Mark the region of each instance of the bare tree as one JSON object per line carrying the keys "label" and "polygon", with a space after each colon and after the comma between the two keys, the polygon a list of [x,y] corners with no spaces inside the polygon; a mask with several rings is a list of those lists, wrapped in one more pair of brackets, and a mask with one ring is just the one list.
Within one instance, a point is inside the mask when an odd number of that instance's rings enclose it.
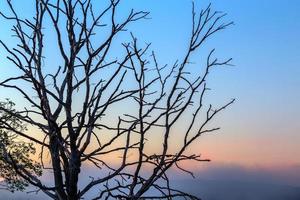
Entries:
{"label": "bare tree", "polygon": [[[183,59],[178,59],[173,65],[161,65],[154,52],[149,50],[150,44],[140,47],[137,39],[131,32],[130,41],[122,43],[120,53],[117,58],[112,57],[114,49],[112,44],[120,34],[127,30],[128,25],[148,17],[148,12],[131,10],[126,16],[117,17],[120,0],[111,0],[102,4],[107,6],[102,10],[94,9],[92,0],[35,0],[35,16],[31,18],[20,18],[11,0],[6,1],[11,12],[0,14],[5,19],[14,23],[12,30],[19,41],[16,47],[11,47],[2,40],[0,42],[8,54],[7,58],[19,71],[20,75],[0,81],[0,86],[17,91],[24,99],[26,108],[16,110],[3,104],[0,108],[1,112],[22,124],[39,130],[35,135],[25,129],[11,124],[6,117],[1,117],[0,127],[1,133],[8,132],[35,144],[40,153],[37,160],[24,160],[32,165],[28,166],[15,159],[7,144],[1,143],[1,159],[9,166],[19,181],[23,181],[36,187],[51,198],[62,200],[75,200],[83,198],[91,191],[98,187],[95,199],[170,199],[178,197],[189,199],[198,199],[200,198],[171,187],[168,171],[174,167],[192,175],[194,175],[180,164],[184,161],[210,161],[195,154],[186,154],[186,149],[203,134],[219,130],[209,124],[217,114],[235,101],[233,100],[218,108],[203,102],[207,90],[206,81],[212,68],[230,64],[231,59],[220,61],[213,56],[214,49],[209,52],[205,66],[201,68],[190,62],[190,58],[198,48],[202,48],[204,42],[214,34],[230,26],[233,22],[223,23],[224,13],[212,11],[210,5],[197,14],[193,4],[191,32],[187,50],[183,54]],[[99,173],[91,178],[87,185],[79,186],[79,175],[85,164],[99,169]],[[46,34],[54,35],[51,39],[58,49],[52,53],[59,64],[52,65],[45,55],[50,44]],[[39,179],[40,170],[53,174],[53,185],[48,185]],[[176,150],[172,147],[171,141],[179,124],[187,127],[178,134]],[[156,150],[151,149],[152,145],[161,146]]]}

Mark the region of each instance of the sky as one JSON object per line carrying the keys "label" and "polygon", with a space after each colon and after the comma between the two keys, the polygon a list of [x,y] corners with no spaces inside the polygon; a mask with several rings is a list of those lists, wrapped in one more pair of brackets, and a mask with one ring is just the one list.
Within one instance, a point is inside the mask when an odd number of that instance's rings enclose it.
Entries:
{"label": "sky", "polygon": [[[235,25],[219,33],[204,46],[203,54],[212,48],[216,48],[216,55],[221,58],[233,57],[233,66],[216,70],[210,78],[209,83],[210,90],[207,100],[218,105],[224,103],[232,98],[236,98],[236,102],[218,117],[215,123],[223,128],[216,133],[203,136],[198,143],[192,146],[188,151],[200,153],[206,158],[210,158],[212,162],[208,164],[194,165],[187,163],[187,166],[195,170],[202,176],[209,169],[221,168],[226,175],[226,169],[237,168],[246,171],[262,171],[272,175],[268,177],[275,177],[274,182],[300,186],[300,177],[296,175],[300,168],[300,125],[299,121],[300,107],[300,67],[299,63],[300,57],[299,51],[300,47],[300,0],[253,0],[249,1],[231,0],[211,0],[212,8],[228,13],[225,20],[234,21]],[[191,1],[182,1],[166,0],[162,1],[146,0],[142,1],[134,0],[128,0],[121,6],[124,12],[132,7],[149,11],[151,19],[135,24],[131,29],[141,42],[152,42],[152,47],[157,53],[159,60],[164,63],[170,63],[181,56],[185,49],[191,26]],[[0,49],[0,80],[14,73],[5,67],[8,63],[2,55],[4,49]],[[1,27],[0,39],[13,42],[9,32],[9,26],[1,18],[0,23]],[[195,6],[199,9],[208,5],[209,1],[195,0]],[[23,15],[32,14],[30,6],[22,6]],[[14,98],[14,94],[0,91],[1,99],[8,97]],[[5,6],[1,0],[0,8],[5,10]],[[206,178],[218,178],[214,174]],[[197,62],[197,57],[192,58]]]}
{"label": "sky", "polygon": [[[237,99],[236,103],[222,114],[217,123],[221,124],[222,130],[215,134],[204,136],[201,140],[201,145],[195,145],[195,149],[199,146],[200,150],[214,161],[228,163],[235,163],[247,166],[274,167],[280,167],[288,165],[299,165],[300,148],[298,148],[300,141],[300,131],[299,119],[300,107],[299,103],[300,97],[299,89],[300,81],[299,51],[300,45],[300,22],[298,22],[300,1],[244,1],[232,0],[230,1],[212,1],[212,7],[228,13],[227,19],[234,21],[235,25],[220,33],[207,44],[207,49],[215,46],[218,57],[233,57],[234,67],[215,71],[210,80],[209,85],[212,90],[210,96],[212,102],[221,102],[233,97]],[[176,1],[176,3],[169,3],[172,1],[164,1],[158,5],[146,0],[143,6],[151,11],[152,18],[149,26],[140,30],[143,34],[143,38],[151,38],[154,48],[158,48],[166,59],[180,55],[184,48],[184,44],[180,45],[188,35],[191,4],[186,1]],[[200,7],[207,5],[209,1],[196,1],[196,5]]]}

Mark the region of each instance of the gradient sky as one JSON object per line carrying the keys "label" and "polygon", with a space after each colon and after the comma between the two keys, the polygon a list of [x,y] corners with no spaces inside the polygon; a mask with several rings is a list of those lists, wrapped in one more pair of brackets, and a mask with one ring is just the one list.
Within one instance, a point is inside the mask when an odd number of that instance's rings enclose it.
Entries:
{"label": "gradient sky", "polygon": [[[232,98],[237,98],[236,103],[228,109],[216,120],[216,124],[221,125],[222,130],[211,135],[203,136],[198,144],[193,146],[190,151],[200,153],[205,157],[210,158],[216,163],[234,164],[249,167],[260,167],[272,169],[283,168],[291,166],[300,166],[300,116],[300,52],[300,0],[253,0],[249,1],[233,0],[213,0],[211,5],[214,9],[223,11],[228,13],[227,20],[233,20],[235,25],[217,35],[204,46],[204,50],[216,49],[216,55],[221,58],[233,57],[234,67],[225,68],[214,71],[209,81],[210,92],[207,100],[217,104],[221,104]],[[136,24],[131,29],[142,42],[152,42],[152,46],[162,63],[171,63],[176,59],[182,57],[182,53],[185,49],[191,26],[191,1],[182,1],[166,0],[162,1],[146,0],[141,1],[135,0],[123,2],[124,12],[131,7],[151,11],[151,19]],[[1,28],[0,39],[13,43],[13,39],[10,37],[9,26],[1,19],[0,24]],[[12,73],[5,68],[7,62],[2,55],[4,50],[0,49],[0,80]],[[7,97],[14,98],[13,94],[0,91],[1,100]],[[22,5],[24,16],[32,12],[31,7]],[[195,1],[198,8],[206,6],[210,1]],[[0,6],[1,10],[6,10],[2,0]]]}

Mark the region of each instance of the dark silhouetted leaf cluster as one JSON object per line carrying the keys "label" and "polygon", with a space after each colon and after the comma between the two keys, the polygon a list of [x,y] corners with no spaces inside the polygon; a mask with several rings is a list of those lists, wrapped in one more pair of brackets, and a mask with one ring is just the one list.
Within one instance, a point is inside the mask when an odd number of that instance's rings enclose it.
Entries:
{"label": "dark silhouetted leaf cluster", "polygon": [[[33,160],[31,156],[35,154],[36,150],[33,143],[29,143],[21,140],[17,138],[17,135],[3,129],[0,129],[0,176],[3,180],[1,186],[13,192],[19,190],[23,191],[29,183],[26,179],[20,175],[21,171],[30,174],[37,176],[41,176],[42,172],[41,165]],[[25,131],[26,127],[23,125],[21,121],[14,117],[0,111],[0,124],[8,124],[12,127],[20,131]],[[4,102],[0,102],[0,106],[13,111],[14,104],[11,100],[7,100]]]}

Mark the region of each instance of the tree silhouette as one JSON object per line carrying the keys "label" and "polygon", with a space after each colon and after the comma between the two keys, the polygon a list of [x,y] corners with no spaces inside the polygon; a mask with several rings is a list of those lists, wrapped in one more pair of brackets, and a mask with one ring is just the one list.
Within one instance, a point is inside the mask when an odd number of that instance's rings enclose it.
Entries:
{"label": "tree silhouette", "polygon": [[[119,16],[118,11],[120,0],[109,0],[103,10],[95,9],[91,0],[36,0],[34,18],[23,18],[19,16],[11,0],[6,1],[11,12],[0,13],[3,18],[14,23],[12,30],[18,41],[17,46],[13,47],[1,40],[1,44],[8,54],[7,58],[19,71],[19,75],[0,81],[0,86],[16,91],[24,100],[25,109],[14,109],[11,102],[2,103],[0,108],[1,114],[0,126],[1,130],[1,176],[8,181],[13,189],[23,189],[27,184],[31,184],[53,199],[64,199],[75,200],[83,198],[87,195],[94,195],[93,199],[171,199],[177,197],[195,199],[199,198],[172,187],[168,172],[174,167],[192,175],[190,171],[181,166],[182,161],[209,161],[195,154],[187,155],[186,149],[203,134],[215,131],[220,128],[211,128],[209,124],[217,114],[235,101],[233,99],[219,108],[204,104],[203,100],[207,90],[206,81],[212,68],[230,64],[231,59],[220,61],[213,56],[214,49],[209,52],[201,74],[190,69],[190,57],[197,49],[202,48],[204,42],[213,35],[233,23],[222,23],[224,13],[212,11],[210,5],[197,14],[193,4],[192,15],[192,29],[186,52],[183,52],[183,59],[178,59],[173,65],[161,65],[154,51],[150,51],[150,43],[141,48],[133,32],[129,42],[123,42],[119,48],[120,55],[115,59],[112,55],[114,49],[112,44],[120,34],[126,34],[128,25],[147,18],[148,12],[131,10],[127,15]],[[90,177],[90,181],[81,187],[79,173],[84,173],[84,164],[100,170],[98,174]],[[53,177],[53,185],[49,185],[38,179],[42,172],[49,172]],[[56,45],[56,50],[51,52],[58,64],[53,65],[45,55],[52,45]],[[39,159],[30,159],[30,154],[35,154],[35,146],[39,151]],[[179,143],[174,151],[171,140],[175,137]],[[15,135],[29,142],[16,143]],[[184,123],[185,130],[176,129]],[[98,188],[97,193],[88,194]]]}

